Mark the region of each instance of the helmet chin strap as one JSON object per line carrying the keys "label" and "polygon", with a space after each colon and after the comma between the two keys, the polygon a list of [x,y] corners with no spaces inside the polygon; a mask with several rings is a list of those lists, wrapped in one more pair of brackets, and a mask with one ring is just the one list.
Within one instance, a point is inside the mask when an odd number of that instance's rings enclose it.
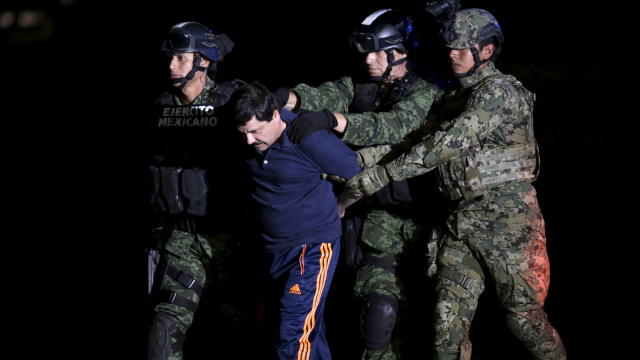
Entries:
{"label": "helmet chin strap", "polygon": [[206,72],[208,68],[200,66],[201,58],[200,53],[194,53],[193,65],[192,68],[186,76],[184,77],[172,79],[172,83],[175,84],[180,83],[176,88],[181,90],[188,82],[192,80],[197,72],[200,71]]}
{"label": "helmet chin strap", "polygon": [[407,56],[397,60],[396,61],[393,53],[393,49],[384,50],[387,56],[387,63],[388,63],[387,67],[382,75],[383,76],[371,76],[371,79],[376,82],[382,82],[388,80],[393,67],[401,64],[407,62]]}
{"label": "helmet chin strap", "polygon": [[490,60],[490,58],[483,60],[480,59],[480,57],[478,49],[475,46],[470,48],[474,61],[474,65],[473,66],[470,70],[463,74],[454,74],[455,79],[456,78],[462,78],[473,75],[481,65],[482,65]]}

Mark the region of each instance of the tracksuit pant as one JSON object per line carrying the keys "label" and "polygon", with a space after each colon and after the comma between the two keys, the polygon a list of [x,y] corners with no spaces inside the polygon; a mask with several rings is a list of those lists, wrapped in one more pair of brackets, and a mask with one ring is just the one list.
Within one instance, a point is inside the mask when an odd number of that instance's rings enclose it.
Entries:
{"label": "tracksuit pant", "polygon": [[304,244],[284,250],[270,254],[270,270],[272,278],[286,277],[280,301],[279,334],[279,340],[276,346],[278,358],[284,360],[309,360],[316,359],[331,360],[331,353],[326,339],[323,318],[324,306],[330,286],[338,261],[340,250],[340,241],[337,237],[334,241],[311,244]]}

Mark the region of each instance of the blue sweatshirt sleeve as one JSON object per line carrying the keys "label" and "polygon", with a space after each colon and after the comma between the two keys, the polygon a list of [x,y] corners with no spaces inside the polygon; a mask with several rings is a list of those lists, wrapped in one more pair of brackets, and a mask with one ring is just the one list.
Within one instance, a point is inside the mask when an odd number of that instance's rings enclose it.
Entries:
{"label": "blue sweatshirt sleeve", "polygon": [[348,179],[355,175],[361,171],[357,158],[357,153],[351,149],[331,132],[325,130],[321,130],[312,133],[303,140],[299,145],[300,148],[309,159],[319,168],[321,172],[331,175],[336,175]]}

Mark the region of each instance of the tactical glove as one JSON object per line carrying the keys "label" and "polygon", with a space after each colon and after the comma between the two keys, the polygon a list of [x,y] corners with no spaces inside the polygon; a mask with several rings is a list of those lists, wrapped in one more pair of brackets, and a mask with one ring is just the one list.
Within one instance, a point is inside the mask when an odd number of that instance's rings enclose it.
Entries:
{"label": "tactical glove", "polygon": [[320,112],[316,111],[311,111],[305,112],[292,121],[287,130],[287,133],[291,142],[295,144],[302,142],[304,138],[305,138],[312,133],[321,130],[330,130],[338,125],[337,118],[330,112],[326,110]]}
{"label": "tactical glove", "polygon": [[279,88],[274,91],[271,92],[276,102],[278,109],[282,108],[286,105],[287,105],[289,97],[289,89],[287,88]]}
{"label": "tactical glove", "polygon": [[357,151],[358,155],[358,161],[362,169],[376,165],[391,149],[391,145],[380,145],[378,146],[374,146],[362,148]]}
{"label": "tactical glove", "polygon": [[388,184],[392,180],[384,166],[375,165],[364,170],[347,181],[346,188],[354,197],[359,198],[365,196],[369,196],[375,193]]}

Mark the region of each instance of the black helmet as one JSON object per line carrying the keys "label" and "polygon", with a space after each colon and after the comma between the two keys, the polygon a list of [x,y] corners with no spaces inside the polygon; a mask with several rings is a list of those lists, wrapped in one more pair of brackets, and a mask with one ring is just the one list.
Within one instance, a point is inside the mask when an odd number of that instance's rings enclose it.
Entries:
{"label": "black helmet", "polygon": [[211,29],[197,22],[182,22],[172,27],[169,32],[166,39],[162,44],[161,51],[169,53],[184,52],[192,52],[200,54],[212,62],[221,61],[225,54],[229,52],[234,45],[227,36],[223,34],[216,35]]}
{"label": "black helmet", "polygon": [[374,12],[367,16],[359,26],[352,32],[350,40],[353,49],[360,53],[366,53],[392,49],[397,49],[399,52],[406,53],[407,49],[404,43],[408,38],[413,29],[412,24],[408,17],[396,10],[388,9],[382,9]]}
{"label": "black helmet", "polygon": [[[170,54],[187,52],[191,52],[195,54],[192,69],[185,77],[181,78],[173,79],[172,82],[178,84],[182,87],[193,78],[197,71],[207,71],[212,78],[216,71],[216,64],[232,49],[234,44],[226,35],[221,33],[217,35],[209,28],[197,22],[183,22],[173,26],[169,31],[166,38],[161,47],[161,51]],[[208,68],[200,67],[201,56],[210,61]]]}

